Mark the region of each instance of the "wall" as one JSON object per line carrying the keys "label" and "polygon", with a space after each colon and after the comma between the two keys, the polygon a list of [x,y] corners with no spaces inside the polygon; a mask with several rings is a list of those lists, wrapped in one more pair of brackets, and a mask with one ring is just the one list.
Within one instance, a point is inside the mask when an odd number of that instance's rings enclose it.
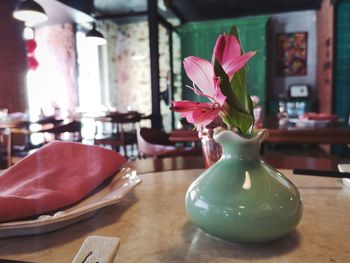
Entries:
{"label": "wall", "polygon": [[[50,115],[54,113],[54,106],[60,109],[62,117],[68,116],[75,113],[78,102],[77,69],[77,60],[75,37],[75,30],[72,24],[66,23],[64,24],[47,26],[36,28],[35,33],[35,37],[38,46],[35,52],[39,65],[37,71],[35,72],[37,81],[31,88],[31,96],[35,96],[40,93],[40,102],[37,103],[43,108],[46,115]],[[39,107],[34,103],[33,107]],[[35,109],[31,109],[34,115]],[[32,97],[31,101],[37,99]],[[39,111],[36,108],[36,113]]]}
{"label": "wall", "polygon": [[111,106],[115,107],[120,111],[125,111],[131,109],[146,113],[151,113],[151,103],[150,70],[148,32],[148,26],[147,22],[134,23],[119,25],[110,25],[107,27],[108,43],[109,78],[110,100]]}
{"label": "wall", "polygon": [[303,11],[299,12],[294,12],[272,15],[270,19],[271,44],[270,45],[272,58],[276,58],[276,35],[280,33],[307,32],[307,75],[303,76],[283,77],[276,77],[276,64],[274,60],[270,61],[272,66],[270,72],[272,81],[272,85],[269,89],[268,98],[272,99],[277,97],[281,94],[286,94],[289,85],[294,84],[308,84],[312,90],[313,96],[315,95],[316,81],[317,50],[317,42],[316,11]]}
{"label": "wall", "polygon": [[[150,66],[148,27],[147,21],[123,24],[116,24],[106,20],[105,25],[106,36],[108,43],[108,87],[109,101],[106,106],[115,108],[119,111],[126,111],[129,109],[136,110],[145,114],[151,114],[152,110],[151,93]],[[160,71],[160,92],[167,90],[167,77],[169,68],[168,36],[164,27],[159,27],[159,49]],[[169,106],[162,99],[161,106],[164,128],[169,131],[171,122]],[[180,61],[180,49],[178,41],[174,41],[174,60]],[[175,74],[180,75],[181,68],[175,66]]]}
{"label": "wall", "polygon": [[[349,46],[350,39],[350,0],[340,0],[335,7],[335,53],[334,78],[333,101],[333,111],[338,117],[343,118],[347,124],[350,120],[350,73],[350,44]],[[349,157],[350,155],[350,147],[347,145],[338,145],[333,147],[336,154]]]}
{"label": "wall", "polygon": [[15,1],[9,0],[1,0],[0,3],[0,76],[0,108],[8,108],[9,112],[14,112],[19,111],[24,112],[27,108],[27,98],[26,83],[27,61],[26,56],[25,43],[22,37],[23,27],[23,23],[16,20],[12,17],[12,12],[14,8]]}
{"label": "wall", "polygon": [[107,79],[103,82],[103,86],[104,92],[102,98],[102,102],[106,106],[112,108],[117,107],[118,95],[118,88],[117,90],[118,82],[117,73],[118,69],[117,64],[118,55],[116,52],[117,39],[118,35],[119,26],[111,21],[106,20],[104,23],[105,33],[105,37],[107,41],[107,52],[105,59],[107,62],[107,67],[103,67],[100,71],[106,73],[104,70],[107,68]]}

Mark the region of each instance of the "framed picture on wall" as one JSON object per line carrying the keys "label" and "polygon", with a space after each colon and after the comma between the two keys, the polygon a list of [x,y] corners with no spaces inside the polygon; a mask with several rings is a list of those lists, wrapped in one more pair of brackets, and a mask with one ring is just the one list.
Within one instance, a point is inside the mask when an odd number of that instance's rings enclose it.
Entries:
{"label": "framed picture on wall", "polygon": [[302,76],[307,74],[307,32],[297,32],[293,33],[285,33],[277,35],[276,54],[276,75],[281,77],[296,76]]}

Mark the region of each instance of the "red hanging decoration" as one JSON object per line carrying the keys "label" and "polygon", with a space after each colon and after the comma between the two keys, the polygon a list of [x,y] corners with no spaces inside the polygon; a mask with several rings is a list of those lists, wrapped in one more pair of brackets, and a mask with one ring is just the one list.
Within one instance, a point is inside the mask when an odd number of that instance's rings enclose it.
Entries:
{"label": "red hanging decoration", "polygon": [[37,44],[34,38],[32,39],[30,39],[26,40],[27,58],[27,64],[28,70],[35,70],[38,68],[39,64],[35,56],[34,52],[37,47]]}
{"label": "red hanging decoration", "polygon": [[26,41],[27,54],[28,53],[33,53],[35,50],[37,46],[37,44],[35,40],[36,39],[30,39]]}
{"label": "red hanging decoration", "polygon": [[39,64],[35,57],[33,56],[28,56],[27,65],[28,63],[28,69],[31,70],[36,70],[38,68]]}

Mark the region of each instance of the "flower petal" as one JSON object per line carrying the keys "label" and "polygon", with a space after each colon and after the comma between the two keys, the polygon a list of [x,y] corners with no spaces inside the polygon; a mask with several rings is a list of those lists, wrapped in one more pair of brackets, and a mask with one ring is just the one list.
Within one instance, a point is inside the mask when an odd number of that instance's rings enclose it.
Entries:
{"label": "flower petal", "polygon": [[198,102],[188,101],[184,100],[186,101],[173,101],[172,104],[171,110],[172,110],[176,112],[186,112],[191,111],[191,112],[198,109],[201,105],[202,104],[206,104],[206,108],[210,103],[202,103]]}
{"label": "flower petal", "polygon": [[226,99],[226,96],[222,93],[220,88],[218,86],[216,89],[214,96],[212,97],[205,94],[199,90],[191,87],[187,87],[194,91],[194,93],[201,96],[206,97],[212,101],[215,102],[219,103],[221,107],[223,105]]}
{"label": "flower petal", "polygon": [[209,61],[197,57],[191,56],[185,58],[183,64],[184,64],[184,68],[188,77],[198,86],[203,93],[211,97],[214,97],[216,90],[214,84],[214,69],[212,65]]}
{"label": "flower petal", "polygon": [[256,52],[250,51],[238,57],[232,57],[228,60],[225,61],[222,66],[223,69],[229,77],[230,79],[234,74],[234,73],[241,69],[241,68],[245,66],[245,65],[252,56],[256,54],[254,53]]}
{"label": "flower petal", "polygon": [[216,58],[220,64],[225,64],[227,60],[228,60],[232,57],[235,57],[240,56],[241,52],[241,48],[239,43],[236,37],[232,35],[220,35],[215,44],[212,59],[212,64],[214,65],[215,56]]}
{"label": "flower petal", "polygon": [[204,126],[209,124],[217,117],[219,112],[220,112],[221,108],[216,108],[218,109],[203,111],[205,110],[199,111],[194,111],[192,117],[196,126]]}
{"label": "flower petal", "polygon": [[224,106],[223,105],[226,100],[226,96],[222,93],[220,88],[218,88],[214,96],[214,99],[218,104],[219,102],[220,106]]}
{"label": "flower petal", "polygon": [[216,117],[221,109],[221,106],[217,104],[209,102],[202,102],[182,101],[178,101],[176,102],[172,102],[173,106],[172,105],[171,110],[177,112],[189,122],[195,124],[196,126],[201,125],[206,125],[212,122]]}

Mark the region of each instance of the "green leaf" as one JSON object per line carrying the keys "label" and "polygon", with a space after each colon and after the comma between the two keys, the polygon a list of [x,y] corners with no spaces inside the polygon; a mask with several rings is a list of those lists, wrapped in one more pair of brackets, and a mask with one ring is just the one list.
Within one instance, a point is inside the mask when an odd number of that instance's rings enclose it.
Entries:
{"label": "green leaf", "polygon": [[228,76],[222,68],[220,64],[219,64],[217,60],[215,60],[214,66],[215,74],[220,80],[220,87],[221,91],[227,98],[226,100],[229,105],[233,106],[239,110],[244,112],[245,110],[242,106],[240,101],[234,93],[231,87],[231,84]]}
{"label": "green leaf", "polygon": [[232,35],[236,37],[239,42],[240,42],[239,37],[237,25],[236,27],[235,25],[231,27],[230,35]]}
{"label": "green leaf", "polygon": [[251,129],[254,124],[253,105],[250,97],[247,91],[246,86],[247,74],[248,72],[247,65],[237,72],[236,72],[231,81],[231,89],[233,93],[234,97],[236,97],[240,102],[240,107],[241,111],[236,115],[233,111],[231,115],[238,119],[237,121],[239,126],[239,130],[245,135],[249,135]]}
{"label": "green leaf", "polygon": [[236,127],[240,133],[245,135],[249,135],[254,122],[254,118],[252,114],[252,103],[250,98],[245,89],[246,71],[243,69],[236,73],[230,83],[229,78],[216,59],[214,65],[215,74],[220,80],[220,86],[221,92],[227,97],[226,101],[229,106],[229,109],[225,109],[224,116],[221,117],[225,123],[229,128]]}
{"label": "green leaf", "polygon": [[[222,119],[230,130],[234,127],[243,135],[248,136],[250,135],[253,127],[254,121],[253,108],[253,104],[247,90],[246,86],[248,70],[247,64],[237,72],[234,75],[230,81],[228,76],[219,63],[215,58],[214,67],[215,75],[219,78],[221,91],[226,97],[226,103],[227,103],[224,107],[223,111],[220,115]],[[230,34],[236,36],[237,40],[240,42],[239,40],[237,27],[233,26]],[[245,54],[244,53],[241,47],[241,54]]]}

